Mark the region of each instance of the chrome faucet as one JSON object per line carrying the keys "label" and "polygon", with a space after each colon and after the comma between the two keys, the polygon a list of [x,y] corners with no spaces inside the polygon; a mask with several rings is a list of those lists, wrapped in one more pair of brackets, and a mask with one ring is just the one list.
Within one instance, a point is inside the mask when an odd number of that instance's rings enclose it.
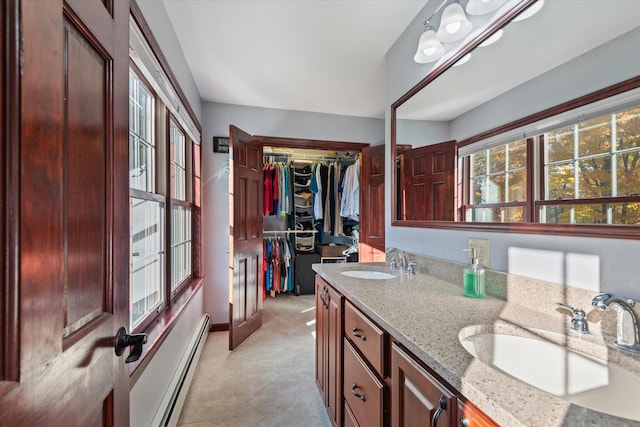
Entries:
{"label": "chrome faucet", "polygon": [[603,311],[611,304],[615,304],[617,308],[617,337],[614,345],[622,350],[636,354],[640,354],[640,334],[638,317],[633,309],[635,305],[635,300],[622,298],[606,293],[602,293],[593,298],[592,302],[592,306],[597,309]]}
{"label": "chrome faucet", "polygon": [[[407,274],[412,275],[416,273],[417,262],[414,260],[409,261],[405,252],[397,248],[393,247],[386,248],[385,255],[386,255],[385,260],[387,266],[394,269],[399,268],[402,272],[406,272]],[[397,263],[396,258],[392,257],[393,252],[397,254],[397,259],[401,262],[399,267]]]}
{"label": "chrome faucet", "polygon": [[[400,268],[401,271],[407,271],[408,267],[408,263],[407,261],[406,254],[401,250],[397,249],[399,248],[392,247],[387,248],[385,253],[386,255],[386,260],[390,268]],[[398,267],[397,263],[395,258],[390,256],[395,252],[400,262],[400,267]]]}
{"label": "chrome faucet", "polygon": [[567,330],[571,333],[581,336],[587,335],[591,335],[586,318],[586,313],[582,309],[574,307],[569,304],[562,302],[557,302],[556,304],[561,307],[565,308],[569,310],[573,313],[573,317],[571,321],[572,326]]}
{"label": "chrome faucet", "polygon": [[390,268],[398,268],[396,258],[393,258],[391,254],[396,253],[401,262],[401,268],[402,268],[405,258],[403,251],[402,251],[397,248],[393,247],[388,247],[390,248],[387,248],[385,253],[386,255],[386,259],[387,263]]}

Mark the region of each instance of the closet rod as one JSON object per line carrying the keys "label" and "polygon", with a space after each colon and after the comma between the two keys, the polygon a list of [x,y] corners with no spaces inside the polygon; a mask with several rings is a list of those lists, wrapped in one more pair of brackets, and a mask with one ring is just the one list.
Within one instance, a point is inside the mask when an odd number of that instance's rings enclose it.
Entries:
{"label": "closet rod", "polygon": [[344,160],[351,160],[355,161],[358,157],[359,153],[350,154],[344,155],[333,155],[311,154],[302,154],[280,153],[271,153],[266,151],[263,153],[265,157],[281,158],[289,160],[337,160],[335,161]]}
{"label": "closet rod", "polygon": [[263,234],[271,234],[275,235],[280,234],[306,234],[310,233],[314,234],[319,232],[315,229],[312,230],[269,230],[263,231]]}

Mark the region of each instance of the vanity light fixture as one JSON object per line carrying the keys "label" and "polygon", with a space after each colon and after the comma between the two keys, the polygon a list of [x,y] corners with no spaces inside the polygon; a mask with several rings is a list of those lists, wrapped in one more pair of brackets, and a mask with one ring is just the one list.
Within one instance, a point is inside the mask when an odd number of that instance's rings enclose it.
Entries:
{"label": "vanity light fixture", "polygon": [[511,21],[516,22],[524,20],[534,15],[535,14],[540,11],[544,4],[544,0],[538,0],[538,1],[529,7]]}
{"label": "vanity light fixture", "polygon": [[434,30],[427,21],[426,24],[426,29],[422,34],[419,41],[417,51],[414,57],[414,61],[418,63],[428,63],[433,62],[442,57],[446,50],[438,39]]}
{"label": "vanity light fixture", "polygon": [[497,9],[505,3],[506,3],[506,0],[469,0],[466,6],[466,12],[470,15],[482,15],[493,11]]}
{"label": "vanity light fixture", "polygon": [[454,2],[446,7],[442,15],[439,28],[437,32],[438,39],[442,42],[451,42],[459,40],[463,38],[470,33],[472,26],[458,0],[454,0]]}

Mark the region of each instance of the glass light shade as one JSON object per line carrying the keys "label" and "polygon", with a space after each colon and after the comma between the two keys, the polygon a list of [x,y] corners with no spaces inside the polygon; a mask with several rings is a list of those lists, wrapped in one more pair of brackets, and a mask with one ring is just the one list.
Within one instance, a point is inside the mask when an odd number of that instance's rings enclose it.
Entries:
{"label": "glass light shade", "polygon": [[444,48],[438,39],[434,30],[432,29],[427,29],[427,31],[423,32],[420,38],[417,51],[414,57],[414,61],[418,63],[428,63],[436,61],[444,54],[446,49]]}
{"label": "glass light shade", "polygon": [[497,9],[504,4],[507,0],[469,0],[466,6],[466,12],[471,15],[480,15],[488,13],[493,11]]}
{"label": "glass light shade", "polygon": [[490,45],[498,41],[502,36],[504,32],[503,29],[500,29],[494,33],[488,38],[479,45],[479,47],[485,47]]}
{"label": "glass light shade", "polygon": [[437,34],[438,39],[442,42],[451,42],[459,40],[465,37],[472,30],[472,25],[468,19],[459,3],[453,3],[446,7],[442,15],[440,25]]}
{"label": "glass light shade", "polygon": [[532,16],[538,12],[542,8],[544,4],[544,0],[538,0],[537,2],[532,5],[523,12],[513,19],[513,22],[521,21],[526,19]]}
{"label": "glass light shade", "polygon": [[457,67],[466,63],[471,59],[471,53],[468,53],[457,61],[453,66],[453,67]]}

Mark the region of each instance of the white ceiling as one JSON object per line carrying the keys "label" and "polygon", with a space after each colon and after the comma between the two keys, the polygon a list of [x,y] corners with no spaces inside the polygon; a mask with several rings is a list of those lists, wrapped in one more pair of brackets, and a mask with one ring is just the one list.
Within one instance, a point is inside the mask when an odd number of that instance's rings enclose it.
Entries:
{"label": "white ceiling", "polygon": [[428,0],[162,0],[165,6],[203,101],[271,108],[379,118],[384,118],[385,90],[385,54]]}

